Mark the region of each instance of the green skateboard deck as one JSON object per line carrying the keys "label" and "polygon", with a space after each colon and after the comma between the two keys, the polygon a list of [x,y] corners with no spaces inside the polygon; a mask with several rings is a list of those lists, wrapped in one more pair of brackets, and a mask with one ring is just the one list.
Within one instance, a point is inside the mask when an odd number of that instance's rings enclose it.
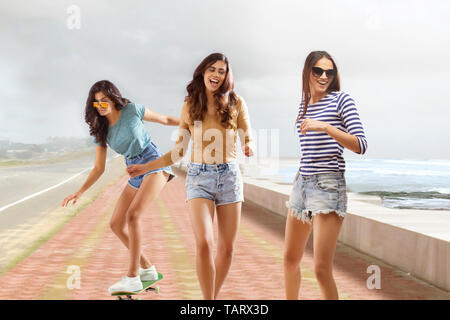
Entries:
{"label": "green skateboard deck", "polygon": [[154,291],[157,295],[160,291],[160,290],[159,286],[153,286],[156,282],[160,281],[163,277],[161,273],[158,273],[158,279],[156,280],[146,281],[142,281],[143,289],[138,291],[134,291],[129,292],[123,291],[118,292],[114,292],[110,295],[115,296],[120,300],[134,300],[133,297],[134,295],[138,295],[144,292]]}

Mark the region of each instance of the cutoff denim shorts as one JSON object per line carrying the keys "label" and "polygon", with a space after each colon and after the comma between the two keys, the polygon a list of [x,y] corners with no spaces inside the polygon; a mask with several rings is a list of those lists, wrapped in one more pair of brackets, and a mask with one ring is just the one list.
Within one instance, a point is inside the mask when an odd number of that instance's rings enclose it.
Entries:
{"label": "cutoff denim shorts", "polygon": [[[161,157],[162,154],[154,143],[150,141],[150,144],[137,156],[129,158],[125,158],[126,167],[127,166],[135,164],[144,164],[157,159]],[[135,189],[139,189],[140,185],[142,184],[143,180],[146,176],[155,172],[164,171],[169,173],[168,182],[175,177],[172,171],[171,167],[165,167],[161,168],[147,172],[145,174],[137,176],[128,180],[128,185]]]}
{"label": "cutoff denim shorts", "polygon": [[214,201],[216,206],[238,202],[244,202],[242,177],[237,162],[233,162],[215,165],[189,162],[186,178],[186,201],[196,198],[202,198],[212,200]]}
{"label": "cutoff denim shorts", "polygon": [[320,214],[327,214],[333,212],[344,219],[347,208],[347,201],[346,184],[344,172],[335,172],[333,173],[327,173],[305,176],[298,174],[296,179],[289,199],[286,203],[286,207],[291,210],[291,214],[303,222],[311,223],[315,215]]}

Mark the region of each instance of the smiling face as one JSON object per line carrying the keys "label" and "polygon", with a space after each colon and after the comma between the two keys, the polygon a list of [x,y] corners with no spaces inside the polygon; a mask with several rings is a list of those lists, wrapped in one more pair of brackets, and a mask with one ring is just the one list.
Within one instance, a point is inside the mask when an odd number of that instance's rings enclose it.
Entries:
{"label": "smiling face", "polygon": [[206,69],[203,74],[204,82],[205,86],[207,90],[213,92],[217,90],[223,83],[225,79],[227,71],[227,65],[225,61],[219,60],[218,60]]}
{"label": "smiling face", "polygon": [[[312,95],[315,96],[325,95],[329,86],[332,82],[334,78],[334,75],[327,76],[327,72],[323,72],[319,77],[319,74],[313,70],[310,75],[309,80],[309,85]],[[325,71],[327,70],[334,70],[333,62],[327,58],[323,57],[314,64],[314,68],[319,68]],[[332,72],[328,71],[329,75]]]}
{"label": "smiling face", "polygon": [[106,102],[108,104],[107,108],[102,108],[104,107],[98,106],[96,109],[100,116],[105,116],[111,113],[112,113],[112,109],[114,106],[114,102],[110,99],[101,91],[100,91],[96,93],[95,94],[95,98],[94,102],[101,103],[103,102],[104,103]]}

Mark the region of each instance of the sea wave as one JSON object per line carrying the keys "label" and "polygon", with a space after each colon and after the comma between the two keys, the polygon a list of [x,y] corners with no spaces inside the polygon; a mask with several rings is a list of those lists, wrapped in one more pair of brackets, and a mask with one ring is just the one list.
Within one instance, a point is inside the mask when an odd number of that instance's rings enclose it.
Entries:
{"label": "sea wave", "polygon": [[378,191],[370,191],[368,192],[359,192],[362,194],[379,196],[384,199],[386,198],[397,199],[446,199],[450,200],[450,193],[442,193],[434,191],[420,192],[400,192]]}
{"label": "sea wave", "polygon": [[378,175],[392,175],[399,176],[397,175],[406,176],[450,176],[450,171],[432,170],[414,170],[410,169],[406,170],[392,169],[367,168],[355,168],[347,167],[345,171],[354,172],[366,172]]}
{"label": "sea wave", "polygon": [[449,166],[450,168],[450,161],[441,161],[431,160],[427,161],[411,160],[380,160],[386,163],[404,164],[413,165],[440,166]]}
{"label": "sea wave", "polygon": [[416,176],[450,176],[450,171],[444,171],[422,170],[404,170],[404,171],[396,169],[378,169],[373,171],[374,174],[385,175],[395,175]]}
{"label": "sea wave", "polygon": [[[383,199],[383,206],[393,208],[423,209],[430,210],[450,210],[450,161],[442,159],[419,160],[397,159],[362,159],[358,160],[348,159],[346,167],[346,178],[348,190],[353,192],[378,196]],[[286,182],[291,182],[298,168],[289,163],[283,169],[283,162],[279,173]]]}
{"label": "sea wave", "polygon": [[450,188],[441,188],[437,187],[439,188],[431,188],[427,191],[442,193],[440,194],[450,194]]}
{"label": "sea wave", "polygon": [[450,210],[450,199],[429,199],[425,200],[419,199],[401,199],[403,198],[395,199],[388,199],[383,199],[383,206],[390,208],[401,209],[408,209],[431,210],[446,210],[446,211]]}
{"label": "sea wave", "polygon": [[362,192],[359,194],[373,195],[381,197],[383,206],[388,208],[405,209],[436,210],[450,210],[450,194],[431,191],[433,192],[398,192],[376,191],[371,191],[369,192]]}

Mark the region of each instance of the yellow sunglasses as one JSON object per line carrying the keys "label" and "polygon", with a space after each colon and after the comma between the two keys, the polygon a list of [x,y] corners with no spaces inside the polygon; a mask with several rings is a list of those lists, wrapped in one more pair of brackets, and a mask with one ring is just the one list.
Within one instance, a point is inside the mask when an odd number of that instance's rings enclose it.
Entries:
{"label": "yellow sunglasses", "polygon": [[107,109],[108,107],[108,103],[106,102],[93,102],[93,106],[94,108],[98,108],[101,107],[103,109]]}

